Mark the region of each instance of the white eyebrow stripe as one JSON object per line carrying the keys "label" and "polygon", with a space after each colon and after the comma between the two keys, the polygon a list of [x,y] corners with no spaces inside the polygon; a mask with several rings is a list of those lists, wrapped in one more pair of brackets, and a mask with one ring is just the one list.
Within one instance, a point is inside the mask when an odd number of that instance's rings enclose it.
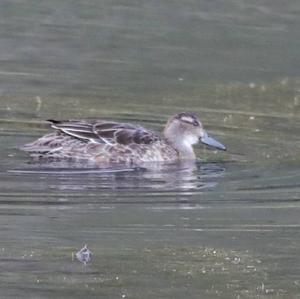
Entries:
{"label": "white eyebrow stripe", "polygon": [[195,120],[188,116],[184,116],[180,118],[182,119],[180,120],[185,121],[191,123],[195,122],[193,121]]}

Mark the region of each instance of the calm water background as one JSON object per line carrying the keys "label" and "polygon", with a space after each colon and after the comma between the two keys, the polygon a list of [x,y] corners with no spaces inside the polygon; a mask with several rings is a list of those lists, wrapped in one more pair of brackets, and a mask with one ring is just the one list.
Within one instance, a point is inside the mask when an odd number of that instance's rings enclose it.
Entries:
{"label": "calm water background", "polygon": [[[0,298],[275,298],[300,298],[300,170],[300,4],[299,0],[229,1],[74,1],[2,0],[0,4],[0,201]],[[229,147],[227,153],[213,152],[198,146],[196,151],[203,160],[193,165],[154,166],[150,169],[74,169],[67,165],[42,165],[28,164],[28,157],[15,148],[48,131],[45,118],[86,118],[95,117],[136,122],[160,131],[168,116],[182,110],[192,110],[199,114],[208,131]],[[74,259],[74,255],[85,243],[93,251],[92,261],[85,266]]]}

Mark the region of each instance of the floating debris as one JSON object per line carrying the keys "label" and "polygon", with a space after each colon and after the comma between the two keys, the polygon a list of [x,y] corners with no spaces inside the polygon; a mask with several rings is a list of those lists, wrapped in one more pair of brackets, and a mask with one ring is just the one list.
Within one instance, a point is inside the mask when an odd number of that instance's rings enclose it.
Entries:
{"label": "floating debris", "polygon": [[87,247],[87,245],[85,245],[82,249],[77,252],[76,255],[75,255],[78,260],[86,265],[87,263],[91,261],[92,253]]}

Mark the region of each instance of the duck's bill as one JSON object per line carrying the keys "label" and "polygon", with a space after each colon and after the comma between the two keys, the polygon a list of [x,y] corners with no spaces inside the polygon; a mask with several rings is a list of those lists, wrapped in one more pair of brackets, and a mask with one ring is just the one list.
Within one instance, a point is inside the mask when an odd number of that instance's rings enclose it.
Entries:
{"label": "duck's bill", "polygon": [[202,143],[212,147],[220,150],[224,150],[225,152],[226,148],[226,147],[215,139],[207,135],[207,133],[205,133],[203,137],[200,138],[200,140]]}

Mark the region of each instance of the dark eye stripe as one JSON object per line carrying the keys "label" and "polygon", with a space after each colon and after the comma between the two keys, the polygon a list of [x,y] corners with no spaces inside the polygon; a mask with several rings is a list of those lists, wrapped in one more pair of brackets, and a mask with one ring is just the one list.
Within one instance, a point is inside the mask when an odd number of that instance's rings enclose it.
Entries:
{"label": "dark eye stripe", "polygon": [[189,124],[193,125],[194,126],[199,126],[199,122],[198,121],[193,119],[189,120],[181,118],[181,121],[186,123]]}
{"label": "dark eye stripe", "polygon": [[176,116],[176,118],[185,123],[195,126],[200,126],[200,122],[198,121],[196,116],[191,113],[188,113],[184,112],[179,114]]}

